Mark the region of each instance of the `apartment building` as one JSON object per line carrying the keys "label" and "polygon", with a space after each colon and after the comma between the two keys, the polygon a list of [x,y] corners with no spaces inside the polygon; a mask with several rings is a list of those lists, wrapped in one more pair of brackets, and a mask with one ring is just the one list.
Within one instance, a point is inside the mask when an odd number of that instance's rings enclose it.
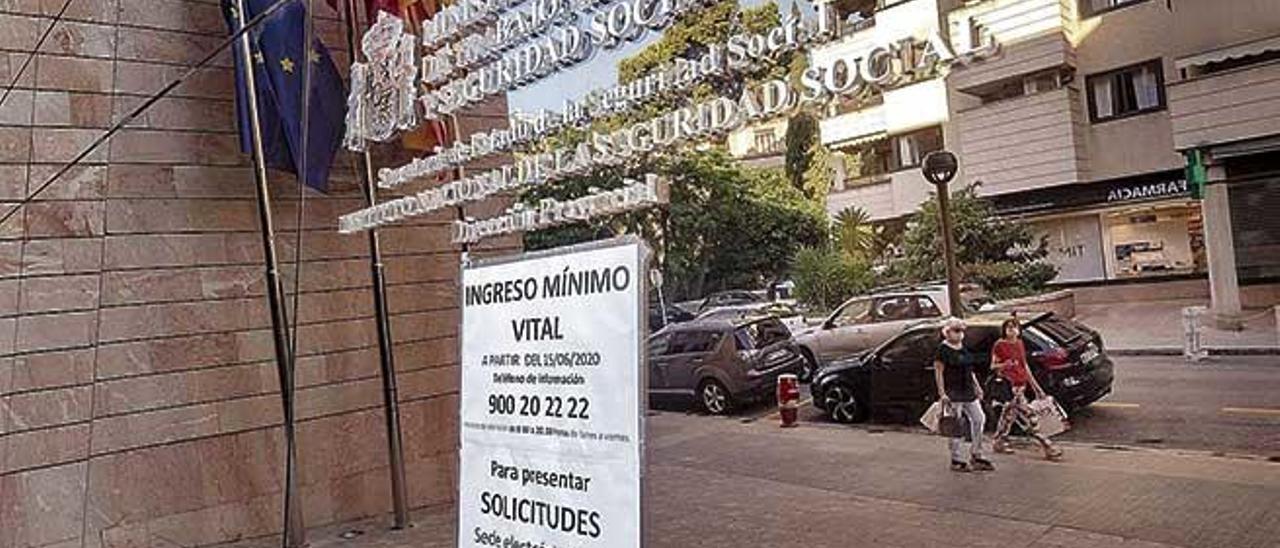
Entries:
{"label": "apartment building", "polygon": [[[846,36],[812,55],[858,55],[859,45],[940,31],[958,54],[994,42],[1000,53],[951,67],[939,78],[892,89],[843,111],[839,106],[823,124],[823,141],[842,156],[828,207],[833,213],[852,204],[865,208],[875,220],[890,222],[914,210],[930,190],[915,168],[925,153],[944,147],[959,154],[963,168],[955,184],[980,183],[980,193],[992,198],[1001,214],[1025,220],[1048,237],[1061,282],[1211,275],[1215,307],[1228,314],[1239,309],[1237,280],[1265,280],[1280,275],[1280,219],[1266,213],[1280,207],[1277,152],[1280,148],[1280,12],[1275,0],[979,0],[972,1],[908,0],[896,2],[842,2]],[[1196,198],[1184,172],[1190,156],[1206,165],[1210,181],[1204,201]]]}

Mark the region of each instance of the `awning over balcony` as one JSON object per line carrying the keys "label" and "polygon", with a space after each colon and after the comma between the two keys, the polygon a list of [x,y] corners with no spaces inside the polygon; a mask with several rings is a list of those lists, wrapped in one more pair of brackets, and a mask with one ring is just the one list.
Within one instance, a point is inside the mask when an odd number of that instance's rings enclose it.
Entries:
{"label": "awning over balcony", "polygon": [[1175,67],[1180,71],[1188,68],[1226,61],[1232,59],[1256,55],[1272,51],[1280,51],[1280,36],[1270,37],[1220,48],[1176,60]]}
{"label": "awning over balcony", "polygon": [[822,142],[829,147],[841,148],[874,141],[943,123],[949,118],[945,82],[940,78],[918,83],[885,92],[883,104],[829,118],[821,121],[820,126]]}
{"label": "awning over balcony", "polygon": [[827,146],[833,148],[842,148],[879,140],[887,137],[887,126],[884,105],[873,107],[825,119],[820,122],[821,141]]}

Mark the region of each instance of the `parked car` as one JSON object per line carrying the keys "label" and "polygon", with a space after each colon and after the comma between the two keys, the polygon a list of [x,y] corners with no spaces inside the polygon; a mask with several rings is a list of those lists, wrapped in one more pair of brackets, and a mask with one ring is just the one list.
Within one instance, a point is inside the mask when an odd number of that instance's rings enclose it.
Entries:
{"label": "parked car", "polygon": [[648,388],[650,395],[672,395],[694,398],[705,411],[712,414],[727,414],[742,402],[761,398],[772,393],[778,376],[785,373],[799,374],[806,361],[795,348],[788,329],[777,318],[768,317],[742,322],[715,320],[701,320],[672,325],[650,337],[648,343],[649,383]]}
{"label": "parked car", "polygon": [[[814,404],[837,422],[851,422],[866,418],[874,408],[895,407],[906,409],[910,418],[918,417],[936,398],[933,359],[940,340],[940,321],[925,321],[913,326],[874,349],[833,361],[816,373],[811,389]],[[1022,337],[1027,350],[1030,369],[1043,388],[1068,410],[1084,407],[1111,393],[1114,374],[1112,361],[1105,353],[1101,336],[1095,331],[1074,321],[1057,317],[1046,311],[1025,322]],[[1000,324],[1008,315],[984,315],[967,320],[968,326],[964,345],[983,356],[981,363],[989,364],[991,349],[999,336]],[[990,379],[989,365],[985,365],[978,372],[979,379]],[[989,400],[995,390],[986,390]]]}
{"label": "parked car", "polygon": [[714,308],[747,304],[761,303],[766,302],[765,298],[755,292],[743,290],[733,290],[714,293],[706,297],[698,307],[697,313],[701,313]]}
{"label": "parked car", "polygon": [[788,304],[795,304],[796,301],[794,293],[795,289],[795,282],[791,280],[782,280],[770,284],[766,290],[766,296],[769,301],[780,302]]}
{"label": "parked car", "polygon": [[905,328],[924,319],[945,317],[944,309],[935,296],[925,292],[895,292],[856,297],[845,302],[818,326],[797,333],[796,342],[808,360],[817,368],[835,358],[852,354],[877,346],[900,332]]}
{"label": "parked car", "polygon": [[661,304],[655,299],[651,299],[648,306],[648,324],[650,333],[654,333],[671,324],[687,322],[694,319],[695,315],[682,308],[669,303]]}
{"label": "parked car", "polygon": [[740,320],[759,317],[772,316],[777,318],[793,332],[807,328],[806,320],[802,312],[794,306],[780,302],[771,302],[721,307],[711,309],[698,315],[698,319]]}

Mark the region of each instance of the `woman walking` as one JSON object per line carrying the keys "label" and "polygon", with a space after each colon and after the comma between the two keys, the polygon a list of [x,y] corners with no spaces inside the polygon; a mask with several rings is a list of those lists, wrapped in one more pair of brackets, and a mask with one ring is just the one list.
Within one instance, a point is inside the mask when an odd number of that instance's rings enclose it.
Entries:
{"label": "woman walking", "polygon": [[1021,333],[1019,322],[1016,318],[1010,318],[1002,323],[1002,337],[995,344],[992,351],[992,367],[1011,388],[1011,394],[1002,411],[998,421],[993,447],[997,453],[1013,453],[1008,441],[1009,433],[1015,423],[1040,444],[1047,460],[1059,460],[1062,456],[1062,451],[1051,443],[1049,439],[1038,432],[1036,413],[1032,410],[1026,398],[1026,389],[1030,386],[1037,399],[1046,398],[1046,393],[1030,372],[1027,362],[1025,346],[1020,337]]}
{"label": "woman walking", "polygon": [[963,450],[965,433],[955,432],[949,442],[952,470],[962,472],[973,470],[984,471],[994,470],[993,464],[982,455],[982,443],[985,421],[985,416],[980,402],[983,398],[983,391],[973,370],[979,358],[963,346],[965,323],[957,318],[950,318],[944,322],[942,329],[943,339],[938,348],[934,362],[935,382],[940,403],[951,415],[960,419],[962,424],[967,420],[968,432],[971,442],[968,459]]}

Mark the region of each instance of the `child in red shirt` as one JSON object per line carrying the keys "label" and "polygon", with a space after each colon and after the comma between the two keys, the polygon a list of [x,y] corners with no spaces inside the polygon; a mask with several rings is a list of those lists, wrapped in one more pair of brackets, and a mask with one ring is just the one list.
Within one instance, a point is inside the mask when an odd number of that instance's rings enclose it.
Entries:
{"label": "child in red shirt", "polygon": [[1011,386],[1012,397],[1005,405],[999,418],[994,443],[994,450],[999,453],[1013,453],[1007,439],[1014,422],[1018,423],[1026,433],[1040,444],[1047,460],[1056,460],[1061,458],[1063,452],[1037,431],[1036,416],[1026,400],[1025,392],[1028,385],[1033,389],[1037,399],[1044,398],[1046,393],[1030,372],[1027,362],[1025,346],[1020,337],[1020,327],[1016,318],[1012,318],[1002,323],[1002,336],[995,344],[992,350],[992,369],[998,372],[1001,378]]}

